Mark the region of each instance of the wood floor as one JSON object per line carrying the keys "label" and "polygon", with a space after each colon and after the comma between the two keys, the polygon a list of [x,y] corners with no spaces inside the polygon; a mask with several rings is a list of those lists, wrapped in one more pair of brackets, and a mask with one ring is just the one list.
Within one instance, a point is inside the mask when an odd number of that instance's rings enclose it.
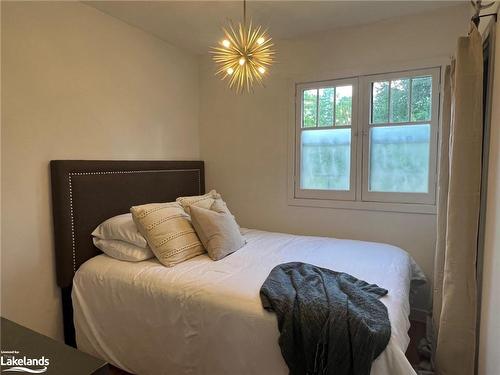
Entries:
{"label": "wood floor", "polygon": [[[419,364],[419,357],[417,349],[420,339],[425,336],[425,324],[420,322],[412,321],[410,331],[409,329],[410,343],[406,355],[410,363],[415,367]],[[112,366],[111,375],[130,375],[130,374],[122,370]]]}

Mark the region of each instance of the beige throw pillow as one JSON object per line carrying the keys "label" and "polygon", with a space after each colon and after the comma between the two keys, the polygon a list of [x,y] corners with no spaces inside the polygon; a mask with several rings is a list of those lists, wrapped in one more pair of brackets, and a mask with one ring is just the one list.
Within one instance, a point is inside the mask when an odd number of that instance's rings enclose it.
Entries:
{"label": "beige throw pillow", "polygon": [[177,202],[169,203],[158,203],[135,206],[130,209],[135,222],[139,231],[146,239],[151,249],[160,262],[166,266],[170,267],[191,258],[204,253],[204,248],[193,228],[189,219],[189,216]]}
{"label": "beige throw pillow", "polygon": [[241,248],[246,242],[240,233],[238,225],[232,215],[227,213],[221,213],[211,210],[195,206],[192,206],[190,211],[192,223],[210,257],[214,260],[219,260]]}

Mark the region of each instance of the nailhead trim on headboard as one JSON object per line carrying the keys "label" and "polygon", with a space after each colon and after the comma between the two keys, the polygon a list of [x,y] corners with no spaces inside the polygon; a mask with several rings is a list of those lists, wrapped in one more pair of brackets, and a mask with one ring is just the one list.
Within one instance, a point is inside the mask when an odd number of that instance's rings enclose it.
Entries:
{"label": "nailhead trim on headboard", "polygon": [[76,245],[75,241],[74,218],[73,203],[72,180],[73,176],[103,175],[112,174],[124,174],[147,173],[158,173],[177,172],[181,172],[198,171],[198,178],[199,194],[201,194],[201,173],[200,169],[164,169],[162,170],[144,170],[122,171],[111,171],[89,172],[72,172],[68,173],[69,195],[70,213],[71,229],[72,245],[73,267],[73,271],[76,272]]}

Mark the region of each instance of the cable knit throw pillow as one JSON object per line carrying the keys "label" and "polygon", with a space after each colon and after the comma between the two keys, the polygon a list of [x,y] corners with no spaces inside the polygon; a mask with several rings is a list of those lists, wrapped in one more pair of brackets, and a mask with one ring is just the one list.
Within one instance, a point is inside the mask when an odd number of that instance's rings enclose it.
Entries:
{"label": "cable knit throw pillow", "polygon": [[209,210],[216,199],[221,199],[221,196],[214,190],[212,190],[206,194],[197,196],[192,196],[180,197],[176,199],[176,202],[180,204],[185,211],[190,215],[190,207],[193,206],[201,207]]}
{"label": "cable knit throw pillow", "polygon": [[[210,192],[204,195],[180,197],[175,200],[180,204],[189,215],[191,215],[190,208],[194,206],[211,210],[220,213],[225,213],[230,215],[236,220],[228,208],[226,202],[222,198],[220,194],[215,191],[217,190],[211,190]],[[238,224],[238,228],[240,228]]]}
{"label": "cable knit throw pillow", "polygon": [[205,251],[190,221],[189,215],[185,212],[179,203],[172,202],[170,203],[155,203],[131,207],[130,210],[139,231],[146,239],[152,251],[161,263],[169,267],[206,252]]}
{"label": "cable knit throw pillow", "polygon": [[211,190],[210,192],[204,195],[196,196],[179,197],[176,200],[184,209],[190,215],[190,207],[193,206],[199,207],[212,210],[221,213],[226,213],[231,214],[228,208],[226,202],[222,198],[220,194],[215,191],[217,190]]}

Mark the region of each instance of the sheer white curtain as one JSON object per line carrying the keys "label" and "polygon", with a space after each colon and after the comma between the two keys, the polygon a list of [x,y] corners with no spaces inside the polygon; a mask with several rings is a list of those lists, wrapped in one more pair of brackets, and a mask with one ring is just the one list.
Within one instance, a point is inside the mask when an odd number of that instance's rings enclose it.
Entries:
{"label": "sheer white curtain", "polygon": [[476,263],[480,200],[483,117],[482,99],[483,95],[483,61],[482,38],[476,27],[471,23],[471,31],[467,37],[459,38],[455,60],[447,71],[444,84],[445,94],[443,106],[443,128],[441,134],[441,154],[438,195],[438,234],[436,248],[435,275],[433,299],[433,320],[436,331],[436,349],[435,360],[436,370],[439,375],[472,375],[474,371],[476,332]]}

